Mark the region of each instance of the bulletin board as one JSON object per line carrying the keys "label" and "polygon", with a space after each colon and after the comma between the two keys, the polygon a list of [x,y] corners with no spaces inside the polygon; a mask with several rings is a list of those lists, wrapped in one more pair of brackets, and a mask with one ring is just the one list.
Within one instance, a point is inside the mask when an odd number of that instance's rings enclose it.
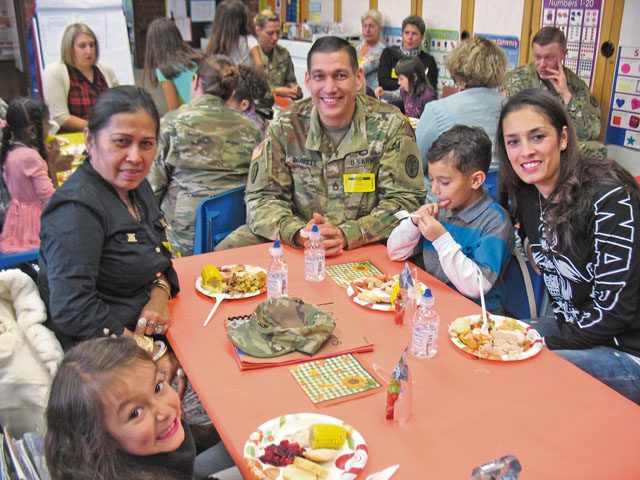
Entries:
{"label": "bulletin board", "polygon": [[606,143],[622,146],[635,150],[640,150],[640,47],[619,47],[612,98],[609,111],[609,120],[606,135]]}
{"label": "bulletin board", "polygon": [[[543,0],[542,26],[555,26],[562,30],[566,36],[568,52],[564,62],[565,66],[575,72],[591,88],[593,80],[597,54],[597,49],[602,13],[603,0],[575,0],[571,2],[559,2],[555,0]],[[556,5],[562,4],[561,8]]]}
{"label": "bulletin board", "polygon": [[425,43],[426,49],[434,58],[438,67],[438,84],[437,89],[440,97],[442,94],[443,86],[455,86],[450,74],[444,65],[444,60],[459,44],[459,34],[458,30],[427,29],[425,33]]}
{"label": "bulletin board", "polygon": [[499,35],[480,33],[476,33],[474,37],[483,37],[493,41],[507,54],[508,64],[507,70],[511,70],[515,68],[519,65],[520,43],[519,38],[514,36]]}
{"label": "bulletin board", "polygon": [[84,0],[81,7],[69,0],[39,0],[34,23],[36,32],[38,55],[41,72],[50,63],[60,59],[60,48],[62,36],[66,28],[69,24],[81,22],[89,26],[95,32],[100,48],[100,60],[110,65],[114,71],[120,85],[135,84],[129,40],[125,17],[120,0]]}

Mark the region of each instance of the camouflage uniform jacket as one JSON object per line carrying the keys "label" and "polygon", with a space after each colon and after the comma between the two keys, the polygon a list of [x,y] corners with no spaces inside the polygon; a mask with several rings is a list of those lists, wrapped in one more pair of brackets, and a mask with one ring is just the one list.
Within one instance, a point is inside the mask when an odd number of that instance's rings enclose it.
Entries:
{"label": "camouflage uniform jacket", "polygon": [[[566,108],[569,115],[574,120],[578,140],[584,142],[597,140],[600,133],[600,118],[601,114],[597,99],[591,93],[585,82],[569,69],[564,67],[568,87],[573,96]],[[540,78],[533,62],[508,72],[504,85],[508,96],[512,96],[522,90],[529,88],[538,88],[550,92],[562,101],[560,96],[550,82]]]}
{"label": "camouflage uniform jacket", "polygon": [[272,52],[271,56],[265,54],[263,50],[258,46],[258,50],[261,58],[265,66],[265,71],[271,89],[292,84],[297,84],[293,63],[290,55],[287,49],[281,46],[276,44]]}
{"label": "camouflage uniform jacket", "polygon": [[[355,112],[350,129],[336,149],[323,132],[317,111],[309,99],[300,102],[284,112],[270,124],[265,140],[254,150],[246,196],[248,226],[254,234],[271,239],[279,239],[290,245],[294,245],[294,235],[311,219],[314,211],[324,215],[325,219],[343,231],[349,249],[386,238],[398,222],[391,214],[399,209],[416,210],[425,197],[425,186],[413,130],[404,117],[393,107],[366,96],[357,95]],[[347,175],[375,174],[374,183],[369,191],[344,192]]]}
{"label": "camouflage uniform jacket", "polygon": [[192,254],[196,209],[202,200],[246,184],[252,149],[261,141],[261,132],[255,123],[229,107],[217,96],[206,94],[175,110],[167,113],[162,120],[157,154],[148,176],[149,181],[169,224],[168,235],[171,245],[185,255]]}

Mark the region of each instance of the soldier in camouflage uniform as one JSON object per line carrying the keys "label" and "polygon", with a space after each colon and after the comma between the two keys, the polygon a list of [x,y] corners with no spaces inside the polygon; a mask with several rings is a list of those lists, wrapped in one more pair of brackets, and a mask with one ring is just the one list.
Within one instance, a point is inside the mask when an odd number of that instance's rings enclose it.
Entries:
{"label": "soldier in camouflage uniform", "polygon": [[302,92],[297,82],[291,57],[287,49],[277,44],[281,29],[279,18],[269,10],[265,10],[256,15],[254,22],[259,45],[252,47],[251,54],[254,65],[259,68],[263,68],[267,76],[270,88],[270,92],[257,103],[257,110],[267,118],[272,118],[272,108],[274,101],[274,95],[292,99],[298,99],[302,97]]}
{"label": "soldier in camouflage uniform", "polygon": [[591,93],[588,86],[571,70],[562,65],[567,53],[567,45],[564,33],[556,27],[543,27],[534,37],[532,43],[534,62],[523,66],[509,72],[505,80],[505,91],[507,96],[511,96],[525,89],[536,88],[548,91],[563,101],[569,115],[573,119],[581,150],[592,156],[598,158],[606,157],[606,148],[598,140],[601,126],[600,119],[601,114],[598,102]]}
{"label": "soldier in camouflage uniform", "polygon": [[192,254],[196,211],[202,200],[246,184],[252,149],[261,141],[261,133],[256,124],[225,104],[240,79],[237,68],[224,58],[209,57],[202,62],[194,79],[191,103],[166,114],[162,120],[158,151],[148,177],[171,229],[167,230],[168,238],[174,250],[186,256]]}
{"label": "soldier in camouflage uniform", "polygon": [[362,70],[358,68],[355,49],[345,41],[336,37],[322,37],[313,45],[308,58],[308,71],[304,79],[313,97],[295,105],[281,114],[269,127],[266,138],[254,151],[246,192],[247,226],[241,227],[220,243],[217,250],[278,239],[289,245],[302,247],[305,241],[303,231],[308,231],[314,223],[318,224],[328,256],[340,254],[343,249],[351,249],[386,238],[398,222],[391,213],[401,209],[412,211],[418,208],[425,196],[425,185],[413,130],[404,117],[394,107],[356,93],[364,81]]}

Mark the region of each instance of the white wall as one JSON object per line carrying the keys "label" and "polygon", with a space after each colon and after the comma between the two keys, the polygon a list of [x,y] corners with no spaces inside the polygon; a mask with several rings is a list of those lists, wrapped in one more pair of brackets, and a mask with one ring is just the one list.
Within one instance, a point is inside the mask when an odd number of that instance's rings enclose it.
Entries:
{"label": "white wall", "polygon": [[462,0],[448,0],[446,3],[446,9],[442,0],[423,0],[423,5],[422,16],[426,24],[427,29],[459,30],[460,28],[462,13]]}
{"label": "white wall", "polygon": [[342,2],[342,8],[341,17],[345,33],[351,34],[356,33],[361,34],[361,25],[360,16],[364,13],[369,10],[369,0],[348,0]]}
{"label": "white wall", "polygon": [[403,19],[411,14],[411,0],[378,0],[378,10],[382,13],[384,24],[387,26],[401,27]]}
{"label": "white wall", "polygon": [[[619,45],[615,46],[640,46],[640,31],[638,28],[638,18],[640,18],[640,1],[636,0],[626,0],[623,15]],[[614,145],[607,146],[609,156],[615,159],[635,176],[640,175],[640,151]],[[608,118],[603,118],[601,122],[608,122]]]}
{"label": "white wall", "polygon": [[474,33],[486,33],[498,35],[504,35],[515,36],[520,38],[522,25],[524,0],[475,0],[474,25]]}

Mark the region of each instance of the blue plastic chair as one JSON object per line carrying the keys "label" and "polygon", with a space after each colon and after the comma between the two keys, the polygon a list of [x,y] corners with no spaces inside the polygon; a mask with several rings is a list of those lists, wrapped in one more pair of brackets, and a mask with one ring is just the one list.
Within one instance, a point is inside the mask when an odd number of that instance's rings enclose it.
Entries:
{"label": "blue plastic chair", "polygon": [[23,263],[37,261],[39,249],[33,249],[22,252],[10,254],[4,254],[0,253],[0,270],[9,268],[14,267]]}
{"label": "blue plastic chair", "polygon": [[546,289],[542,277],[538,275],[522,253],[517,248],[511,259],[503,276],[505,291],[505,296],[504,307],[508,314],[514,318],[521,320],[525,320],[533,318],[537,318],[544,313],[544,306],[546,302]]}
{"label": "blue plastic chair", "polygon": [[235,229],[246,223],[246,211],[244,197],[244,186],[227,191],[219,195],[203,200],[197,209],[193,250],[193,255],[213,251],[216,245]]}

